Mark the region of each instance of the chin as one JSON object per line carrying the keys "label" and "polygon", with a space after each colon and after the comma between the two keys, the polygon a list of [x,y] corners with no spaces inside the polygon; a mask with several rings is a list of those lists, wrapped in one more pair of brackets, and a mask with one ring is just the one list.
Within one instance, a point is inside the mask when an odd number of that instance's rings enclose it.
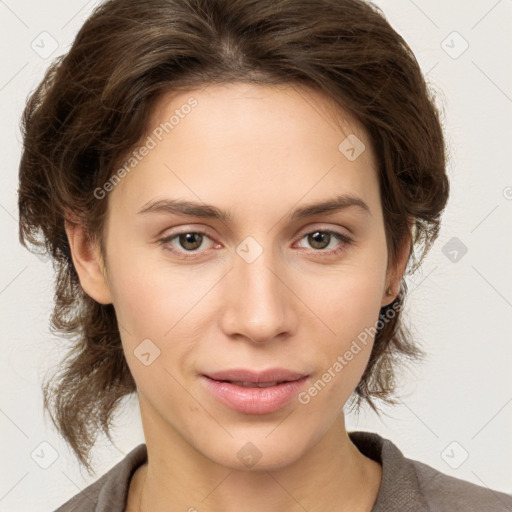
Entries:
{"label": "chin", "polygon": [[269,434],[272,430],[266,429],[264,433],[260,433],[253,435],[246,433],[242,436],[218,440],[218,444],[214,445],[211,441],[205,450],[201,450],[205,456],[215,463],[234,470],[255,472],[264,471],[275,471],[286,467],[298,460],[308,449],[305,438],[298,435],[283,431],[281,436],[276,436],[272,439],[275,433]]}

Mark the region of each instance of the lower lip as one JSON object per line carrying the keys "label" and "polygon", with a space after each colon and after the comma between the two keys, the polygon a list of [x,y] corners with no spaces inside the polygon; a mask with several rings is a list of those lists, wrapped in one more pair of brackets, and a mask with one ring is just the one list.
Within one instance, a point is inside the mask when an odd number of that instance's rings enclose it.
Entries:
{"label": "lower lip", "polygon": [[220,402],[233,409],[246,414],[267,414],[281,409],[296,397],[306,382],[307,376],[295,381],[287,382],[273,386],[261,388],[254,387],[254,388],[240,386],[227,382],[222,382],[211,379],[205,376],[201,376],[202,381],[204,382],[207,388]]}

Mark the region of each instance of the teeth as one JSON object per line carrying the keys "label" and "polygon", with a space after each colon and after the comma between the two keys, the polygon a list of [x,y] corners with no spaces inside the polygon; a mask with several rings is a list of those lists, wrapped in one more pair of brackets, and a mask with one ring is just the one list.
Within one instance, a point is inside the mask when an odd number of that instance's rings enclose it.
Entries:
{"label": "teeth", "polygon": [[262,383],[258,383],[243,381],[231,381],[232,384],[244,387],[259,387],[259,388],[275,386],[279,383],[278,381]]}

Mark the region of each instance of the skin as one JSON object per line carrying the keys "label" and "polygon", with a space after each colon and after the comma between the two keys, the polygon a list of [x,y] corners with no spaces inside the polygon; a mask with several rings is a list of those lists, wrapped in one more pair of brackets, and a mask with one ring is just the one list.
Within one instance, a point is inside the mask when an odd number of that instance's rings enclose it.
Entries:
{"label": "skin", "polygon": [[[98,302],[115,305],[125,356],[136,383],[149,463],[138,470],[131,481],[127,511],[145,511],[191,510],[208,511],[370,511],[377,497],[383,471],[380,464],[362,455],[348,437],[342,408],[360,380],[370,356],[373,339],[306,405],[296,400],[274,413],[259,415],[244,414],[226,407],[206,390],[197,374],[221,369],[282,367],[311,374],[306,388],[319,379],[365,328],[375,325],[381,307],[394,301],[408,257],[408,240],[394,263],[388,257],[375,159],[368,134],[347,115],[338,126],[334,121],[332,105],[315,91],[290,85],[278,87],[235,83],[164,95],[154,109],[147,134],[193,97],[199,102],[108,195],[109,212],[104,231],[106,259],[102,258],[97,241],[87,238],[81,225],[66,225],[72,255],[83,289]],[[233,222],[161,212],[137,214],[148,201],[165,198],[190,200],[213,205],[232,214]],[[369,206],[369,214],[355,206],[292,221],[288,215],[298,207],[330,199],[341,193],[357,196]],[[184,260],[189,245],[178,237],[161,245],[158,240],[180,231],[207,233],[196,240],[195,259]],[[149,338],[160,350],[160,356],[146,367],[133,353],[142,340]],[[356,134],[367,148],[352,162],[337,147],[350,134]],[[249,264],[235,249],[248,235],[254,238],[264,252]],[[260,461],[248,469],[236,454],[249,440],[262,454]],[[314,240],[306,235],[318,230],[333,230],[351,237],[354,243],[346,244],[334,237]],[[342,250],[333,256],[324,253],[337,246]]]}

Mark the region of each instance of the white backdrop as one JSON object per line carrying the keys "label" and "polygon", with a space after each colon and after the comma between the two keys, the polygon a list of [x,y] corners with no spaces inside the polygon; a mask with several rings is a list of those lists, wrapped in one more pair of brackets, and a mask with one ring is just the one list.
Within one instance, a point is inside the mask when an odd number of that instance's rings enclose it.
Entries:
{"label": "white backdrop", "polygon": [[[409,278],[410,297],[407,311],[415,336],[429,355],[426,362],[405,375],[409,383],[402,388],[402,405],[385,409],[381,420],[367,410],[347,417],[347,429],[375,431],[395,442],[407,457],[417,459],[453,476],[512,494],[512,269],[512,138],[511,0],[413,0],[377,0],[393,26],[411,46],[437,95],[443,113],[451,156],[449,171],[452,190],[441,233],[419,274]],[[0,228],[1,232],[0,305],[2,324],[0,374],[3,391],[0,404],[1,459],[0,504],[1,512],[50,512],[104,473],[136,445],[144,441],[136,398],[128,400],[115,429],[116,448],[101,437],[94,452],[97,476],[81,475],[75,458],[42,410],[41,379],[62,354],[58,339],[53,339],[48,329],[53,290],[51,264],[30,254],[18,244],[17,203],[17,173],[21,148],[19,120],[27,94],[37,85],[50,61],[68,49],[76,33],[98,1],[71,0],[61,1],[0,0],[1,69],[0,73],[1,137]]]}

